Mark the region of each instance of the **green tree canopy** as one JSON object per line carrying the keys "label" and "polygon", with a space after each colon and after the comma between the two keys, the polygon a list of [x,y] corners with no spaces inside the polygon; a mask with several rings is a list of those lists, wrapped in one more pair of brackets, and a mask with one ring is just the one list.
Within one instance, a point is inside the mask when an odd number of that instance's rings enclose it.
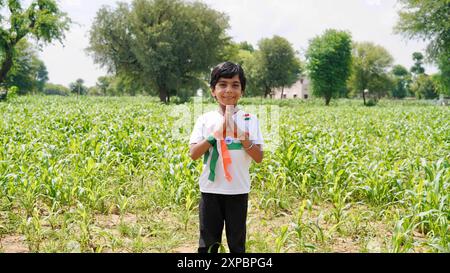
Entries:
{"label": "green tree canopy", "polygon": [[[262,64],[259,57],[257,61],[258,52],[252,45],[247,42],[235,43],[231,41],[225,48],[225,53],[226,53],[223,57],[224,60],[227,60],[241,65],[245,72],[247,80],[247,84],[244,96],[254,96],[261,95],[263,89],[260,85],[261,81],[258,77],[258,73],[257,68],[261,68]],[[205,82],[210,77],[209,72],[205,76]],[[209,92],[203,93],[207,96],[209,96]]]}
{"label": "green tree canopy", "polygon": [[133,78],[127,76],[127,75],[122,74],[117,76],[113,75],[102,76],[98,78],[95,86],[90,90],[89,94],[99,95],[114,96],[118,96],[127,95],[134,96],[138,94],[142,94],[146,92],[145,91],[140,83],[136,82]]}
{"label": "green tree canopy", "polygon": [[82,79],[77,79],[77,80],[69,85],[70,92],[74,94],[81,95],[86,95],[88,90],[89,89],[85,86],[84,85],[84,80]]}
{"label": "green tree canopy", "polygon": [[442,73],[438,73],[431,76],[435,89],[438,94],[447,95],[445,96],[450,96],[450,85],[446,84],[446,82],[450,81],[450,79],[444,79]]}
{"label": "green tree canopy", "polygon": [[261,60],[258,55],[258,51],[253,51],[253,52],[245,50],[240,50],[239,55],[240,61],[241,59],[242,66],[246,74],[247,80],[247,86],[245,92],[245,96],[253,97],[256,96],[260,96],[264,95],[264,88],[262,85],[263,80],[261,78],[260,69],[262,65]]}
{"label": "green tree canopy", "polygon": [[307,65],[314,95],[325,98],[325,104],[328,105],[332,97],[338,95],[340,91],[346,87],[346,82],[350,76],[352,55],[352,45],[351,36],[348,32],[329,29],[322,35],[316,37],[310,41],[306,56],[308,61]]}
{"label": "green tree canopy", "polygon": [[412,90],[415,94],[418,99],[434,99],[438,97],[438,92],[436,87],[433,81],[432,77],[429,76],[425,74],[420,74],[413,83],[411,87]]}
{"label": "green tree canopy", "polygon": [[257,70],[258,75],[257,79],[261,81],[260,84],[264,89],[264,94],[266,98],[275,88],[280,88],[293,85],[300,77],[302,70],[301,63],[296,54],[290,42],[284,38],[279,36],[275,36],[272,38],[261,39],[258,44],[259,49],[256,56],[258,65]]}
{"label": "green tree canopy", "polygon": [[90,45],[87,50],[93,57],[95,62],[105,67],[112,73],[130,78],[151,90],[156,90],[162,102],[169,102],[172,90],[181,90],[187,86],[195,91],[197,86],[202,86],[203,75],[212,67],[221,61],[224,46],[231,40],[225,33],[229,26],[228,17],[224,14],[211,9],[205,4],[198,2],[186,2],[178,0],[134,0],[131,5],[119,2],[117,8],[103,7],[98,11],[90,32]]}
{"label": "green tree canopy", "polygon": [[393,58],[389,52],[384,47],[368,42],[364,42],[360,43],[354,43],[353,50],[352,75],[349,81],[351,87],[354,92],[361,92],[365,105],[366,103],[366,95],[364,91],[367,89],[370,93],[374,94],[379,98],[386,95],[392,84],[388,75],[388,71],[391,67],[393,62]]}
{"label": "green tree canopy", "polygon": [[439,88],[441,93],[450,96],[450,54],[444,54],[438,58],[438,66],[440,70],[440,72],[437,78],[436,79],[440,88]]}
{"label": "green tree canopy", "polygon": [[249,43],[244,41],[245,42],[242,42],[238,44],[240,49],[243,50],[251,52],[254,52],[255,50],[255,49],[252,44]]}
{"label": "green tree canopy", "polygon": [[450,14],[450,0],[398,0],[402,5],[399,15],[399,20],[395,28],[396,32],[401,34],[410,39],[420,39],[428,41],[427,54],[431,61],[438,65],[441,72],[441,84],[446,85],[445,89],[450,90],[450,22],[449,18]]}
{"label": "green tree canopy", "polygon": [[412,56],[414,61],[414,65],[412,66],[410,70],[411,72],[412,73],[416,75],[423,74],[425,73],[425,69],[423,66],[423,61],[424,57],[422,53],[418,52],[414,52]]}
{"label": "green tree canopy", "polygon": [[96,87],[98,91],[101,95],[111,95],[110,92],[111,88],[111,84],[113,80],[113,77],[109,76],[102,76],[97,79]]}
{"label": "green tree canopy", "polygon": [[71,22],[65,13],[60,10],[55,0],[35,0],[31,2],[28,8],[23,8],[20,0],[7,0],[9,1],[0,0],[0,7],[2,10],[0,14],[0,84],[5,84],[7,76],[14,64],[14,58],[16,54],[16,47],[21,40],[28,36],[30,36],[35,39],[40,43],[49,43],[55,40],[62,42],[65,31],[67,31]]}
{"label": "green tree canopy", "polygon": [[404,66],[400,65],[394,65],[392,69],[391,74],[393,75],[394,81],[394,86],[392,90],[392,97],[397,98],[403,98],[407,96],[409,92],[408,91],[409,82],[411,81],[411,76],[409,72]]}
{"label": "green tree canopy", "polygon": [[47,95],[55,95],[66,96],[70,95],[70,89],[62,85],[49,83],[46,83],[44,89],[44,93]]}
{"label": "green tree canopy", "polygon": [[43,61],[39,59],[36,48],[25,39],[21,39],[16,46],[16,53],[13,60],[13,65],[8,74],[5,84],[8,87],[17,86],[19,94],[25,94],[31,92],[43,92],[45,84],[48,80],[48,73],[45,65]]}
{"label": "green tree canopy", "polygon": [[450,8],[450,1],[446,0],[398,0],[402,4],[402,8],[399,12],[399,20],[395,28],[396,32],[401,33],[411,39],[416,38],[430,41],[427,51],[432,60],[436,60],[443,54],[447,54],[450,50],[450,26],[449,22]]}

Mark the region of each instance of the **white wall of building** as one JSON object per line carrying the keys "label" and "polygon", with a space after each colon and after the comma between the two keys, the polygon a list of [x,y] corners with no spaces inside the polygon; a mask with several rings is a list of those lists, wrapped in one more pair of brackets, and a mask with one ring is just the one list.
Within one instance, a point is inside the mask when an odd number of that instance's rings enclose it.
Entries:
{"label": "white wall of building", "polygon": [[306,77],[301,77],[295,84],[290,87],[285,87],[283,91],[282,88],[278,88],[272,91],[272,98],[278,99],[282,99],[282,92],[283,94],[283,98],[289,99],[309,99],[310,97],[310,82],[308,78]]}

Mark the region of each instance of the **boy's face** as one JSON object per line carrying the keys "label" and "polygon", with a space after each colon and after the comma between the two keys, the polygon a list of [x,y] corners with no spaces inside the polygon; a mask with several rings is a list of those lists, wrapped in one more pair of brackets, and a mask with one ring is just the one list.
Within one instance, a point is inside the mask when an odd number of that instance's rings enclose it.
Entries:
{"label": "boy's face", "polygon": [[220,78],[215,87],[212,91],[212,95],[217,97],[218,102],[223,105],[237,105],[239,100],[242,95],[242,87],[240,82],[239,75],[235,75],[234,77],[229,79],[225,78]]}

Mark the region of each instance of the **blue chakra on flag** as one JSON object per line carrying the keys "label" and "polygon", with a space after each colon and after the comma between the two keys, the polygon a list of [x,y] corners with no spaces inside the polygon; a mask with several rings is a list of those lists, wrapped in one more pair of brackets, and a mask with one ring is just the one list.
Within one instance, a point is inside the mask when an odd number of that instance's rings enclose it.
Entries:
{"label": "blue chakra on flag", "polygon": [[232,143],[233,142],[233,138],[228,136],[225,138],[225,143],[228,145]]}

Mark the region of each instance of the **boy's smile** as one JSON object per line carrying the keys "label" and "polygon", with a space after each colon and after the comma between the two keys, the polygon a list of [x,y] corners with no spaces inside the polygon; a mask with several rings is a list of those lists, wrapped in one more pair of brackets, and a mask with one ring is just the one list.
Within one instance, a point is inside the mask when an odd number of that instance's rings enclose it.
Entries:
{"label": "boy's smile", "polygon": [[225,106],[228,105],[232,105],[236,106],[242,94],[242,88],[240,80],[238,75],[237,75],[230,79],[224,78],[220,78],[215,87],[212,91],[213,96],[215,96],[220,104]]}

